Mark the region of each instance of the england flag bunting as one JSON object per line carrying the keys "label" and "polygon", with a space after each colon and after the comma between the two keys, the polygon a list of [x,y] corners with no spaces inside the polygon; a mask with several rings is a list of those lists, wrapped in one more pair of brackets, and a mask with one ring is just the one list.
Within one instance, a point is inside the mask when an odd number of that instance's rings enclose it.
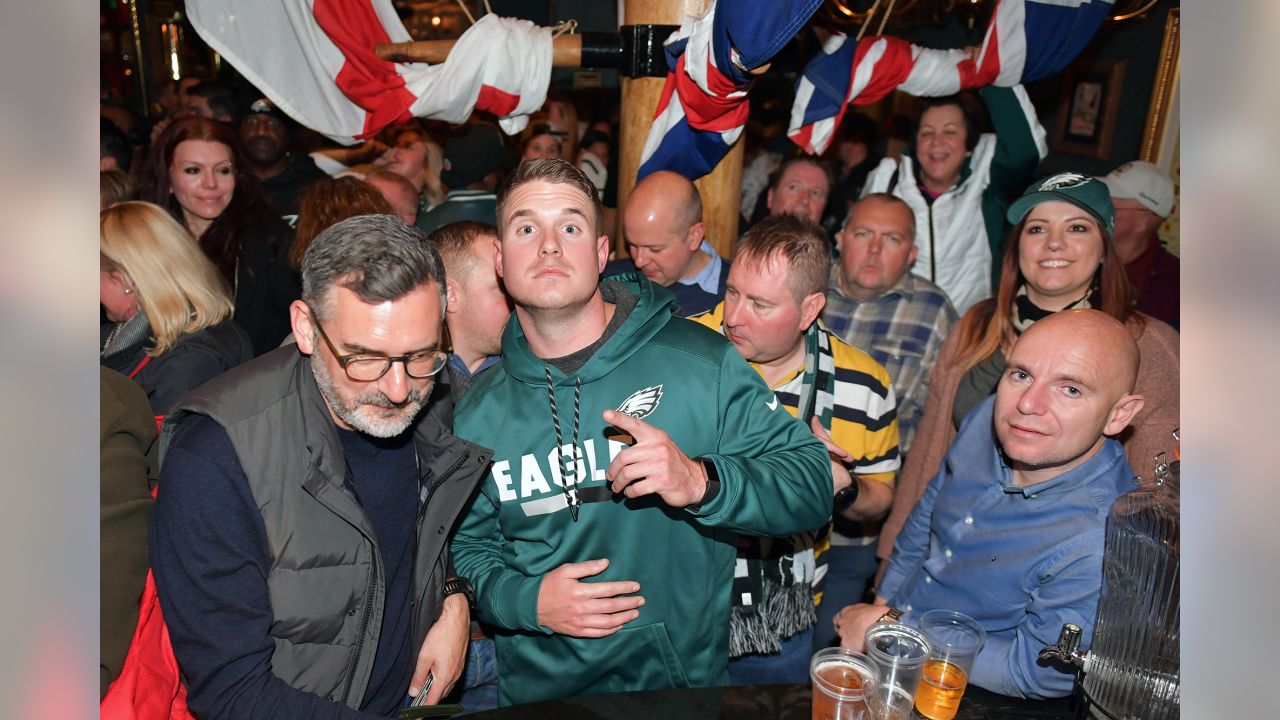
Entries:
{"label": "england flag bunting", "polygon": [[1112,8],[1113,0],[999,0],[975,60],[962,50],[932,50],[886,36],[868,36],[860,42],[843,34],[832,35],[798,80],[788,136],[808,153],[820,154],[827,148],[848,104],[871,104],[897,89],[916,96],[940,96],[990,84],[1009,87],[1058,74],[1084,49]]}
{"label": "england flag bunting", "polygon": [[689,18],[664,42],[669,71],[641,156],[638,180],[658,170],[671,170],[694,180],[711,172],[741,134],[749,113],[747,94],[753,77],[748,72],[765,64],[805,25],[822,0],[715,0],[701,18]]}
{"label": "england flag bunting", "polygon": [[379,59],[374,52],[375,43],[411,41],[389,0],[186,0],[188,17],[200,36],[281,109],[302,124],[346,145],[371,136],[391,124],[414,116],[463,123],[475,109],[494,113],[507,133],[519,132],[528,122],[527,116],[542,107],[549,84],[552,54],[551,31],[524,20],[484,15],[460,37],[445,62],[437,65],[392,63]]}

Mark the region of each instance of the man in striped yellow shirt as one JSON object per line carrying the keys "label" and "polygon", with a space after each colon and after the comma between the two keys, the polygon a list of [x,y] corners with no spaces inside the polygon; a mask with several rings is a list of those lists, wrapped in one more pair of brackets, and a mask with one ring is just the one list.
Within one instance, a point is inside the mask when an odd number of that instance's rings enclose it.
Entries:
{"label": "man in striped yellow shirt", "polygon": [[[831,265],[828,242],[821,227],[804,219],[782,214],[758,223],[741,239],[728,278],[725,302],[696,320],[723,333],[760,374],[780,402],[827,444],[832,460],[834,515],[843,543],[830,544],[830,525],[791,538],[743,538],[740,542],[733,592],[730,676],[735,684],[807,682],[808,660],[815,647],[823,647],[836,640],[831,618],[846,602],[855,601],[876,569],[874,551],[879,522],[892,504],[895,475],[899,467],[897,407],[889,375],[879,363],[825,329],[817,319],[825,303],[824,293]],[[840,598],[815,607],[824,584]]]}

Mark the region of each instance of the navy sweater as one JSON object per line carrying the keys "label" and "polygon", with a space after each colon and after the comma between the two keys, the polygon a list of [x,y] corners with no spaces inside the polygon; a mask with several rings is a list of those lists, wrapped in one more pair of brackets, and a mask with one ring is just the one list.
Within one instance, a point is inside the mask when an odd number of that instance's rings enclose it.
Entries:
{"label": "navy sweater", "polygon": [[304,717],[313,720],[391,717],[404,704],[416,654],[409,638],[413,527],[417,505],[416,461],[411,430],[391,441],[378,440],[353,432],[339,432],[349,469],[348,481],[361,501],[378,538],[387,586],[384,620],[372,673],[360,712],[289,686],[270,672],[274,644],[269,631],[274,619],[266,579],[270,566],[266,530],[245,476],[226,431],[207,416],[193,416],[178,432],[165,458],[150,534],[150,549],[158,590],[177,658],[188,686],[190,708],[203,719]]}
{"label": "navy sweater", "polygon": [[[677,298],[674,314],[683,317],[692,317],[713,310],[724,299],[730,263],[722,258],[717,261],[721,263],[719,279],[716,293],[710,293],[695,284],[676,282],[665,288]],[[639,273],[630,257],[608,262],[602,273],[602,278],[625,273]]]}

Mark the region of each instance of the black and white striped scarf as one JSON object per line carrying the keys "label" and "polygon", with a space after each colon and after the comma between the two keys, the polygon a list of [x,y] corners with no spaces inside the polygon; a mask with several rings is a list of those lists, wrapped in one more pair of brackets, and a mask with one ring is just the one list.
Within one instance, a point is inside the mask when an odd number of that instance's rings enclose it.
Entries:
{"label": "black and white striped scarf", "polygon": [[[749,653],[765,654],[779,652],[781,641],[816,624],[816,609],[812,590],[815,568],[815,544],[826,528],[783,538],[740,537],[733,589],[730,634],[730,657],[736,658]],[[806,333],[804,373],[798,406],[798,417],[808,428],[811,418],[818,417],[824,427],[830,430],[834,404],[835,366],[829,331],[815,321]]]}

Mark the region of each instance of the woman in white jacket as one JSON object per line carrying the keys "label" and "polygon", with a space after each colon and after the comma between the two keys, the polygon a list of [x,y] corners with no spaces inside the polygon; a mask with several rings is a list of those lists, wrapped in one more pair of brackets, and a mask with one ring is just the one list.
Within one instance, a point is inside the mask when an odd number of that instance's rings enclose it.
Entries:
{"label": "woman in white jacket", "polygon": [[987,86],[978,91],[988,111],[995,133],[978,134],[978,111],[969,94],[920,99],[914,147],[897,160],[886,158],[870,174],[862,193],[887,192],[903,199],[914,210],[916,222],[915,242],[919,249],[913,272],[943,289],[960,315],[977,302],[990,296],[994,280],[992,258],[998,256],[1006,228],[1004,214],[1010,198],[1017,196],[1046,152],[1045,133],[1022,85],[1011,88]]}

